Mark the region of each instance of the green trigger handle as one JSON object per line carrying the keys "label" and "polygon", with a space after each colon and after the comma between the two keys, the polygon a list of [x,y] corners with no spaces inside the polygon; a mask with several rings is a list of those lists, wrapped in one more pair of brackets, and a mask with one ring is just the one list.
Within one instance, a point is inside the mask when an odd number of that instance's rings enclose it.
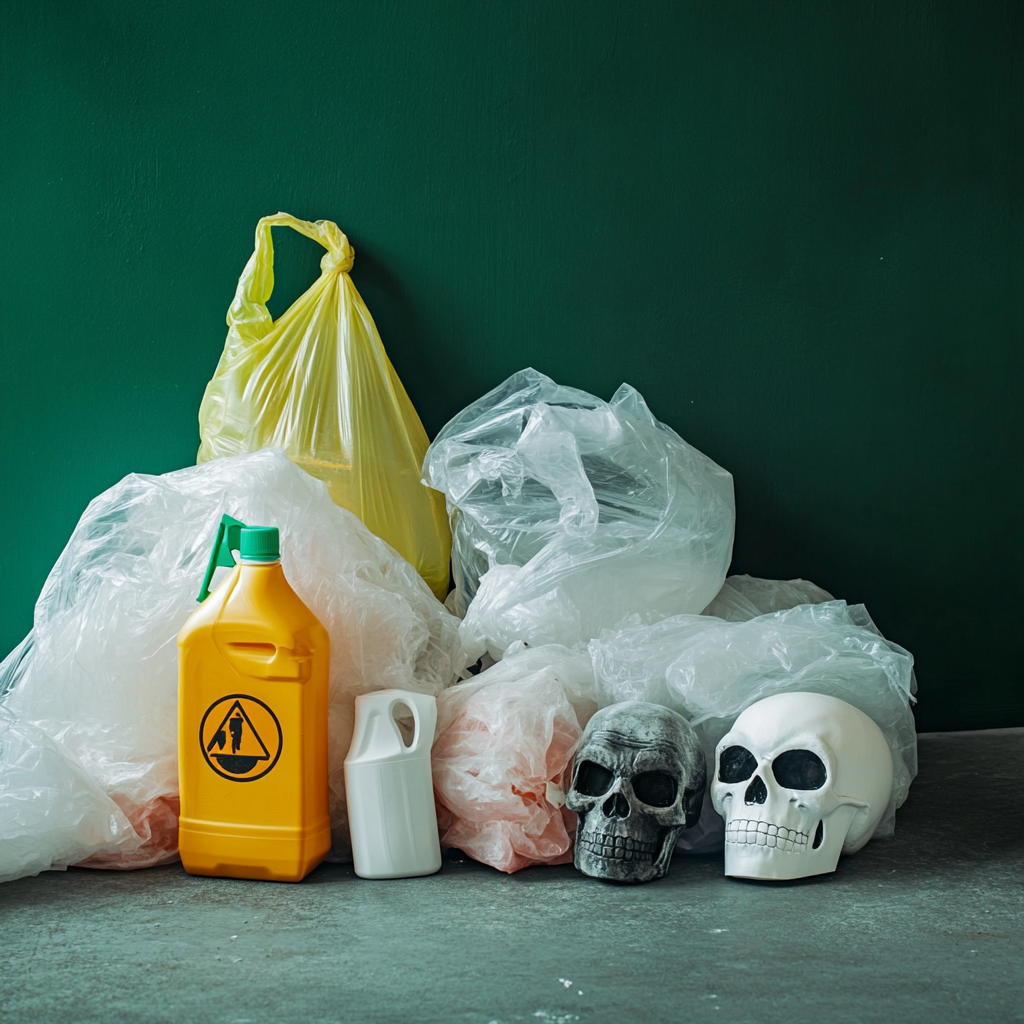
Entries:
{"label": "green trigger handle", "polygon": [[232,552],[240,549],[240,531],[248,526],[233,517],[224,514],[220,522],[203,584],[197,600],[201,604],[210,594],[209,588],[215,569],[219,566],[229,567],[233,568],[236,564]]}

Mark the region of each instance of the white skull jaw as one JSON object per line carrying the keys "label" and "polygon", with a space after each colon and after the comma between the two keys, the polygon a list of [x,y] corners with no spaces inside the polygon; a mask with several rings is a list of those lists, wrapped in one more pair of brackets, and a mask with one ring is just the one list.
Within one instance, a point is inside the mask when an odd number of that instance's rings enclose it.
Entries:
{"label": "white skull jaw", "polygon": [[589,722],[576,757],[572,784],[565,805],[578,814],[578,825],[574,858],[576,869],[589,876],[613,882],[640,883],[664,876],[668,871],[677,838],[682,829],[697,822],[707,777],[704,756],[695,735],[685,719],[668,709],[644,702],[629,701],[601,710]]}
{"label": "white skull jaw", "polygon": [[711,791],[714,807],[725,819],[725,875],[742,878],[784,880],[834,872],[840,854],[856,852],[871,838],[891,798],[893,772],[891,753],[882,731],[869,717],[840,699],[815,693],[791,693],[772,696],[747,708],[718,745]]}

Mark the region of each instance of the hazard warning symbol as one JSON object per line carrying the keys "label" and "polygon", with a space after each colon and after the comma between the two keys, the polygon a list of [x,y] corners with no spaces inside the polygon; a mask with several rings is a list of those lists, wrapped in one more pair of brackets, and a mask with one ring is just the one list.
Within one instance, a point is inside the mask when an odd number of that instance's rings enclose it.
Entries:
{"label": "hazard warning symbol", "polygon": [[232,781],[247,782],[261,778],[271,771],[279,759],[282,745],[282,732],[277,717],[267,704],[253,697],[242,694],[231,694],[216,701],[207,709],[200,726],[200,742],[206,761],[217,774]]}

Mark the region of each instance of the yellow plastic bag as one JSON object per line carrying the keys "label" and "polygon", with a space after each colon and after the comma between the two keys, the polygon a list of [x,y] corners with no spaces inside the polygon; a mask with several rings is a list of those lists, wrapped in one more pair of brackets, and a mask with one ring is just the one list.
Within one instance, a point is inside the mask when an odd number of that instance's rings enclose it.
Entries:
{"label": "yellow plastic bag", "polygon": [[[227,319],[229,329],[223,353],[200,406],[200,462],[271,447],[281,448],[303,469],[325,482],[335,503],[350,510],[415,566],[436,595],[443,600],[448,588],[451,537],[442,494],[421,484],[421,467],[429,442],[423,426],[385,352],[372,318],[349,276],[355,252],[337,225],[329,221],[305,222],[280,212],[257,223],[254,251],[241,276]],[[287,226],[319,242],[328,251],[321,261],[321,276],[275,323],[265,305],[274,289],[272,226]]]}

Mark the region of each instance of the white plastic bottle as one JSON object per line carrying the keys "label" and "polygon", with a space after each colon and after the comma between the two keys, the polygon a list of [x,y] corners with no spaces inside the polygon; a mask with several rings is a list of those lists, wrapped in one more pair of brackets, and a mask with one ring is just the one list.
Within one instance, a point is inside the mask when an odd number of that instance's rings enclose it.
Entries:
{"label": "white plastic bottle", "polygon": [[[436,726],[436,700],[431,696],[391,688],[356,697],[353,741],[345,761],[346,794],[355,870],[360,877],[376,879],[431,875],[440,869],[441,857],[432,784],[430,753]],[[404,704],[412,713],[415,733],[407,746],[394,716],[397,707]]]}

